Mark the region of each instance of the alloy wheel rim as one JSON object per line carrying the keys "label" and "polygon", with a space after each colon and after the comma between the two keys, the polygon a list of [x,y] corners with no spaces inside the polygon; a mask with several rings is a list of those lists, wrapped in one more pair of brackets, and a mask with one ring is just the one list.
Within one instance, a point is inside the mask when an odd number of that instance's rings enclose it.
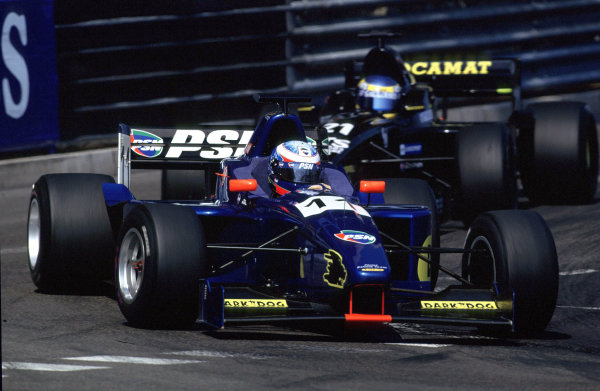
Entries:
{"label": "alloy wheel rim", "polygon": [[141,234],[136,228],[131,228],[125,235],[122,241],[118,257],[118,286],[122,298],[125,303],[130,303],[134,301],[142,285],[144,275],[145,261],[145,251]]}
{"label": "alloy wheel rim", "polygon": [[39,255],[41,235],[40,218],[39,204],[36,198],[32,198],[30,205],[29,211],[28,226],[28,251],[29,263],[31,270],[34,270],[37,264]]}
{"label": "alloy wheel rim", "polygon": [[469,254],[467,264],[469,272],[469,280],[477,285],[494,285],[497,281],[495,259],[491,245],[486,237],[482,236],[477,236],[472,242],[470,246],[470,250],[486,250],[481,253],[473,253]]}

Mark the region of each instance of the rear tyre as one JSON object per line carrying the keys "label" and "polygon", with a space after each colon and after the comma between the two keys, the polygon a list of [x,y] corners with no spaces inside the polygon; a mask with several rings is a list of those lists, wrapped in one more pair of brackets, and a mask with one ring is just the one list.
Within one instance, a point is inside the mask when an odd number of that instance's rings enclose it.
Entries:
{"label": "rear tyre", "polygon": [[111,277],[110,273],[114,251],[114,239],[102,189],[102,183],[115,183],[111,176],[96,174],[50,174],[41,176],[34,185],[31,195],[28,217],[28,254],[30,274],[33,282],[42,292],[55,292],[84,288],[92,282]]}
{"label": "rear tyre", "polygon": [[516,158],[513,138],[507,127],[501,124],[480,124],[460,129],[457,140],[457,158],[459,182],[457,198],[457,203],[454,209],[454,217],[464,222],[466,226],[480,213],[485,211],[503,209],[514,209],[517,205]]}
{"label": "rear tyre", "polygon": [[[384,196],[386,204],[424,205],[431,211],[431,241],[430,245],[435,248],[440,247],[440,241],[439,222],[437,205],[435,197],[431,188],[426,181],[420,179],[406,178],[388,178],[384,179],[378,179],[386,181],[386,188]],[[431,280],[431,291],[435,288],[439,271],[438,269],[440,258],[440,254],[423,254],[429,257],[432,263],[428,270]]]}
{"label": "rear tyre", "polygon": [[137,206],[126,217],[119,235],[117,253],[115,263],[115,285],[117,298],[120,309],[130,324],[142,327],[188,327],[196,320],[198,309],[198,279],[206,275],[208,266],[203,228],[194,210],[190,208],[165,204],[147,204]]}
{"label": "rear tyre", "polygon": [[[462,262],[462,276],[477,287],[495,289],[501,300],[512,301],[514,293],[514,333],[521,335],[531,335],[543,331],[552,317],[555,308],[558,291],[558,263],[554,241],[551,233],[542,217],[534,211],[507,210],[484,213],[475,219],[468,232],[464,249],[474,249],[485,250],[480,253],[464,254]],[[511,330],[496,328],[484,328],[483,331],[496,334],[505,334]]]}
{"label": "rear tyre", "polygon": [[521,172],[525,192],[533,203],[588,203],[592,201],[597,188],[598,166],[598,139],[595,120],[593,115],[585,104],[578,102],[546,102],[532,105],[527,108],[532,112],[535,122],[533,134],[523,136],[524,151],[520,151],[523,166]]}
{"label": "rear tyre", "polygon": [[161,179],[161,199],[166,200],[199,200],[205,198],[208,193],[206,187],[205,176],[206,174],[204,170],[162,170]]}

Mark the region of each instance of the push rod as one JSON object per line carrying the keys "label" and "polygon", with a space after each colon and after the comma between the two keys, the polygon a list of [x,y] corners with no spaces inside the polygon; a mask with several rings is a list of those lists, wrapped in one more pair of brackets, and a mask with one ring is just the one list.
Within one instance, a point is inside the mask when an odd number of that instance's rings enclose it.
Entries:
{"label": "push rod", "polygon": [[[398,241],[392,237],[382,232],[379,233],[391,241],[395,244],[411,252],[420,259],[428,263],[431,267],[435,267],[439,270],[447,274],[461,282],[467,285],[474,285],[469,281],[463,278],[457,274],[451,271],[440,265],[434,265],[432,261],[428,258],[423,256],[418,253],[414,252],[410,247]],[[425,249],[424,252],[428,252]]]}

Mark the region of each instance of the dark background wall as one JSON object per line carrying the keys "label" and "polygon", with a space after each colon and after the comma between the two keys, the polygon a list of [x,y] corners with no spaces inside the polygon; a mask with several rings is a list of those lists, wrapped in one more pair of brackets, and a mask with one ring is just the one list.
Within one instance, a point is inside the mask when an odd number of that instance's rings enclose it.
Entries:
{"label": "dark background wall", "polygon": [[388,44],[403,53],[405,58],[448,59],[462,57],[516,57],[522,61],[523,93],[524,97],[596,89],[600,89],[600,0],[549,0],[521,1],[449,0],[443,1],[401,0],[389,1],[339,0],[288,1],[282,0],[175,1],[81,0],[77,1],[55,0],[55,15],[59,96],[59,117],[62,140],[67,140],[86,135],[114,133],[118,122],[162,126],[179,126],[218,121],[251,122],[259,110],[250,97],[257,92],[284,92],[307,93],[319,98],[344,85],[343,66],[346,61],[363,57],[374,42],[356,39],[357,33],[377,30],[403,33],[401,37],[390,39]]}

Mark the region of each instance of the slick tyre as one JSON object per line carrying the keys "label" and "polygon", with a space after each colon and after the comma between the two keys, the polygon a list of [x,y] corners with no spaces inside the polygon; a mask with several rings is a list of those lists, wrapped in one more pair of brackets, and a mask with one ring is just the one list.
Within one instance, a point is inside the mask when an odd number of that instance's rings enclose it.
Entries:
{"label": "slick tyre", "polygon": [[33,283],[43,292],[56,292],[82,289],[91,283],[111,276],[112,261],[114,254],[114,239],[102,189],[102,183],[114,183],[114,179],[108,175],[90,174],[50,174],[40,177],[34,185],[30,199],[28,218],[28,256],[30,273]]}
{"label": "slick tyre", "polygon": [[115,284],[117,301],[123,314],[131,325],[141,327],[189,327],[197,317],[198,299],[198,279],[207,274],[206,246],[203,228],[194,210],[186,207],[164,204],[146,204],[137,206],[127,215],[119,234],[115,263]]}
{"label": "slick tyre", "polygon": [[524,132],[519,153],[522,164],[521,174],[525,192],[533,203],[588,203],[592,201],[597,188],[598,166],[598,138],[594,116],[585,104],[578,102],[546,102],[532,105],[528,107],[533,116],[535,125],[532,133]]}
{"label": "slick tyre", "polygon": [[[426,181],[420,179],[404,178],[388,178],[384,179],[378,179],[386,181],[386,187],[384,197],[386,204],[424,205],[431,211],[431,246],[435,248],[440,246],[440,237],[438,211],[435,197],[431,188]],[[431,279],[431,289],[433,290],[436,284],[439,270],[438,269],[440,259],[438,254],[424,254],[431,259],[431,264],[428,269],[428,273]]]}
{"label": "slick tyre", "polygon": [[204,170],[162,170],[161,179],[161,199],[166,200],[199,200],[205,198],[208,193],[206,188],[205,177],[206,174]]}
{"label": "slick tyre", "polygon": [[501,124],[490,123],[470,126],[460,130],[457,139],[457,169],[459,181],[458,190],[455,198],[457,202],[453,210],[454,217],[462,221],[467,226],[479,213],[490,210],[513,209],[517,206],[516,156],[513,138],[507,127]]}
{"label": "slick tyre", "polygon": [[[481,251],[464,254],[462,261],[462,276],[476,287],[493,289],[499,294],[499,300],[511,302],[514,296],[513,318],[513,330],[516,334],[525,336],[543,332],[552,317],[555,308],[558,291],[558,264],[555,246],[552,234],[541,216],[534,211],[512,210],[486,212],[474,220],[467,234],[465,245],[465,249]],[[495,328],[481,329],[496,334],[506,334],[511,330]]]}

